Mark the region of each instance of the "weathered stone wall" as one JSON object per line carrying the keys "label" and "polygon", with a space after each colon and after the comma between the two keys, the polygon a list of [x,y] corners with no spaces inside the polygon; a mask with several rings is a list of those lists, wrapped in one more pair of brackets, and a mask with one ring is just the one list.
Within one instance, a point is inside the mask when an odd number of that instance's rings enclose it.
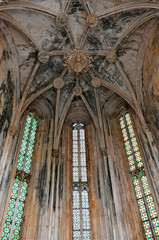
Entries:
{"label": "weathered stone wall", "polygon": [[159,25],[157,25],[154,30],[152,35],[149,40],[146,50],[145,54],[145,58],[143,72],[143,99],[145,112],[145,116],[149,125],[155,141],[156,146],[158,147],[159,145],[158,138],[159,140]]}
{"label": "weathered stone wall", "polygon": [[4,144],[7,134],[10,125],[12,114],[13,105],[14,85],[12,77],[12,72],[10,64],[10,54],[11,54],[8,48],[6,39],[3,34],[1,30],[0,32],[0,80],[0,158],[1,158],[3,150]]}

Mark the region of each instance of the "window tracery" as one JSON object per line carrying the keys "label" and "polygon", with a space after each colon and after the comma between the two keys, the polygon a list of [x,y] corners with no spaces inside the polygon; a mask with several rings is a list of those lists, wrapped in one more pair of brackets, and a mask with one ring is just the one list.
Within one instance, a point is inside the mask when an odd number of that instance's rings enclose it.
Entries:
{"label": "window tracery", "polygon": [[89,200],[88,188],[88,184],[87,167],[86,152],[85,135],[84,124],[80,123],[81,124],[74,123],[72,132],[73,138],[73,159],[72,163],[73,179],[72,202],[73,200],[73,239],[76,240],[83,239],[87,240],[91,239],[90,222]]}
{"label": "window tracery", "polygon": [[132,174],[133,178],[133,184],[137,202],[145,234],[146,239],[159,239],[159,221],[156,209],[154,203],[150,188],[147,177],[145,171],[144,166],[135,133],[131,119],[130,114],[127,112],[120,116],[119,119],[120,127],[121,129],[127,157],[129,166],[129,169]]}
{"label": "window tracery", "polygon": [[38,124],[37,118],[33,118],[33,117],[30,113],[27,117],[22,141],[20,151],[17,165],[17,169],[15,178],[13,182],[13,186],[11,191],[11,195],[8,208],[7,214],[6,216],[4,230],[3,228],[2,240],[6,240],[13,239],[11,240],[19,239],[22,220],[27,190],[29,182],[31,165],[33,152],[36,133],[37,127],[37,122]]}

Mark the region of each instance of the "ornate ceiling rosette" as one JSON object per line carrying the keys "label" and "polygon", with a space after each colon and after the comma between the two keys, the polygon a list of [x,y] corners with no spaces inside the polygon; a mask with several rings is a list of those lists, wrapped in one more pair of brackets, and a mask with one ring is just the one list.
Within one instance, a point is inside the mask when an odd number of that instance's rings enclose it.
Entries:
{"label": "ornate ceiling rosette", "polygon": [[90,67],[92,67],[91,61],[92,57],[90,57],[86,51],[84,51],[77,49],[76,51],[76,49],[72,51],[65,57],[66,61],[65,65],[68,69],[69,72],[76,72],[74,73],[79,74],[81,72],[87,72]]}

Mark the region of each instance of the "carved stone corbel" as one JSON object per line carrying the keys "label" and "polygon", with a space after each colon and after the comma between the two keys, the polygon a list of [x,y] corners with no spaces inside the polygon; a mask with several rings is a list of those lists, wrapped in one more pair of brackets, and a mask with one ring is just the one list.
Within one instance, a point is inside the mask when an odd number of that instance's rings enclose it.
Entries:
{"label": "carved stone corbel", "polygon": [[17,128],[16,127],[12,125],[12,127],[11,125],[9,129],[9,133],[13,138],[15,136],[17,132]]}
{"label": "carved stone corbel", "polygon": [[52,152],[53,157],[57,159],[59,155],[59,154],[57,149],[53,149]]}
{"label": "carved stone corbel", "polygon": [[103,157],[108,157],[108,155],[107,148],[102,148],[101,150]]}
{"label": "carved stone corbel", "polygon": [[9,0],[0,0],[0,5],[7,4],[9,3]]}

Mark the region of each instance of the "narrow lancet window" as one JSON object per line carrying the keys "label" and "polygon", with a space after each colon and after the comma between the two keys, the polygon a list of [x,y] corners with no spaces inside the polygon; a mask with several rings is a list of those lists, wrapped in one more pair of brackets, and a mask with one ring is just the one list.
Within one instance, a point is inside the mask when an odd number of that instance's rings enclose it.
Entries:
{"label": "narrow lancet window", "polygon": [[18,160],[17,169],[15,177],[12,188],[9,204],[2,236],[2,240],[7,240],[11,239],[14,240],[18,240],[20,235],[20,231],[21,227],[24,208],[27,191],[28,186],[30,177],[30,173],[32,158],[37,127],[37,118],[33,118],[31,114],[30,113],[27,117],[22,141]]}
{"label": "narrow lancet window", "polygon": [[142,221],[146,239],[150,240],[151,239],[159,239],[159,221],[151,192],[147,177],[144,168],[144,166],[135,133],[130,116],[129,112],[125,112],[119,119],[121,129],[126,153],[129,166],[129,169],[132,174],[133,184],[136,197],[137,203]]}
{"label": "narrow lancet window", "polygon": [[73,208],[73,240],[80,240],[82,239],[87,240],[91,239],[90,222],[89,200],[88,186],[87,165],[86,146],[85,139],[85,135],[84,124],[80,123],[81,124],[74,123],[73,126],[72,134],[73,138],[73,158],[72,165],[73,179],[72,194],[73,204],[72,202]]}

